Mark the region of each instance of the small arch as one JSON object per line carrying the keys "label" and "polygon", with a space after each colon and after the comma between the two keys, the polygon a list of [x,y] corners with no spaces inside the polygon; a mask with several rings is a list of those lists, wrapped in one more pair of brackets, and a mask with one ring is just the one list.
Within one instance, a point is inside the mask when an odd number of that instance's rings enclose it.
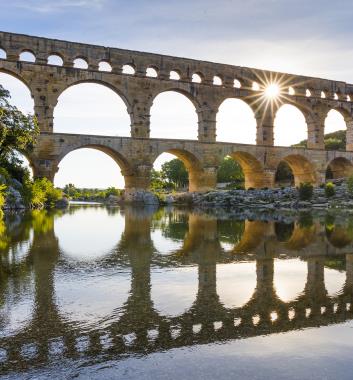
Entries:
{"label": "small arch", "polygon": [[131,75],[135,75],[135,71],[136,73],[134,66],[130,64],[126,64],[122,66],[122,73],[125,74]]}
{"label": "small arch", "polygon": [[36,58],[33,52],[28,50],[25,50],[20,53],[19,60],[22,61],[28,62],[35,63],[36,59]]}
{"label": "small arch", "polygon": [[334,93],[334,100],[338,100],[339,98],[337,93]]}
{"label": "small arch", "polygon": [[307,88],[305,93],[306,97],[311,97],[312,96],[312,92],[308,89]]}
{"label": "small arch", "polygon": [[76,58],[73,62],[73,67],[79,69],[88,69],[88,64],[86,60],[82,58]]}
{"label": "small arch", "polygon": [[1,48],[0,49],[0,59],[5,59],[7,58],[7,54],[5,50]]}
{"label": "small arch", "polygon": [[192,76],[192,82],[195,83],[202,83],[202,78],[201,74],[197,73],[194,73]]}
{"label": "small arch", "polygon": [[213,84],[219,86],[220,86],[224,83],[223,82],[220,76],[214,76],[213,79]]}
{"label": "small arch", "polygon": [[[312,163],[305,157],[301,155],[297,154],[293,154],[285,157],[281,160],[287,163],[292,171],[294,178],[295,186],[299,186],[301,182],[302,183],[306,183],[306,182],[314,184],[316,183],[316,175],[314,167]],[[280,163],[279,161],[278,167]]]}
{"label": "small arch", "polygon": [[256,82],[254,81],[252,85],[252,90],[255,91],[260,91],[260,85]]}
{"label": "small arch", "polygon": [[350,95],[348,95],[347,94],[346,99],[349,103],[351,100],[351,99]]}
{"label": "small arch", "polygon": [[229,156],[238,162],[243,172],[244,176],[244,186],[246,189],[251,188],[261,188],[266,186],[265,176],[263,167],[259,160],[254,156],[247,152],[239,151],[229,153]]}
{"label": "small arch", "polygon": [[170,71],[170,74],[169,79],[174,80],[180,80],[181,77],[179,72],[175,70],[171,70],[173,71]]}
{"label": "small arch", "polygon": [[344,178],[348,177],[353,174],[353,165],[351,161],[346,158],[342,157],[337,157],[330,161],[328,165],[327,164],[326,175],[326,179],[335,179]]}
{"label": "small arch", "polygon": [[296,95],[295,94],[295,91],[293,87],[289,87],[288,90],[288,94],[292,96]]}
{"label": "small arch", "polygon": [[112,71],[112,67],[109,62],[105,61],[100,61],[102,62],[99,62],[98,70],[104,72],[110,72]]}
{"label": "small arch", "polygon": [[53,54],[49,56],[47,60],[48,65],[63,66],[63,60],[61,56],[57,54]]}
{"label": "small arch", "polygon": [[325,91],[321,91],[321,98],[325,99],[326,97],[326,95]]}
{"label": "small arch", "polygon": [[157,68],[153,67],[148,67],[146,70],[146,77],[148,77],[157,78],[158,76],[158,72]]}
{"label": "small arch", "polygon": [[240,88],[242,87],[241,83],[238,79],[234,79],[233,83],[233,87],[236,88]]}

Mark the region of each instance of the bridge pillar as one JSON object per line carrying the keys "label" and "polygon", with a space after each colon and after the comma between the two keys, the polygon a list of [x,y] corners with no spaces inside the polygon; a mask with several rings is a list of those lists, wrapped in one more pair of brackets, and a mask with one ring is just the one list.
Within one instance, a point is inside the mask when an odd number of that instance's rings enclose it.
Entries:
{"label": "bridge pillar", "polygon": [[307,265],[308,265],[307,282],[305,286],[305,292],[306,296],[313,302],[322,300],[326,298],[327,292],[325,287],[324,276],[324,258],[308,258]]}
{"label": "bridge pillar", "polygon": [[207,106],[198,111],[198,140],[202,142],[216,142],[216,119],[217,111]]}
{"label": "bridge pillar", "polygon": [[189,170],[189,192],[204,192],[209,191],[215,189],[217,182],[217,167],[206,167],[201,170]]}
{"label": "bridge pillar", "polygon": [[125,194],[128,196],[134,192],[144,190],[148,190],[150,185],[151,173],[152,166],[148,164],[144,164],[142,165],[137,165],[132,172],[126,172],[122,171],[122,175],[124,176],[125,182]]}
{"label": "bridge pillar", "polygon": [[45,177],[53,183],[55,175],[58,170],[58,164],[56,160],[38,158],[32,161],[31,164],[33,172],[33,177],[36,178],[41,178]]}
{"label": "bridge pillar", "polygon": [[135,95],[130,103],[133,104],[127,109],[130,115],[131,121],[131,137],[136,138],[150,138],[150,109],[152,105],[149,99]]}
{"label": "bridge pillar", "polygon": [[52,99],[49,97],[47,92],[42,93],[42,91],[33,96],[34,102],[34,107],[35,115],[37,119],[39,128],[41,132],[53,132],[54,108],[57,103],[57,99]]}
{"label": "bridge pillar", "polygon": [[318,116],[309,120],[307,120],[308,131],[307,148],[312,149],[324,149],[324,127],[325,117],[323,114],[319,114]]}
{"label": "bridge pillar", "polygon": [[353,121],[352,117],[348,117],[350,118],[345,118],[346,124],[346,129],[347,127],[346,134],[346,150],[349,151],[353,151]]}
{"label": "bridge pillar", "polygon": [[274,146],[274,120],[276,112],[274,108],[268,105],[267,105],[262,109],[258,110],[255,115],[257,123],[257,127],[256,144],[266,146]]}

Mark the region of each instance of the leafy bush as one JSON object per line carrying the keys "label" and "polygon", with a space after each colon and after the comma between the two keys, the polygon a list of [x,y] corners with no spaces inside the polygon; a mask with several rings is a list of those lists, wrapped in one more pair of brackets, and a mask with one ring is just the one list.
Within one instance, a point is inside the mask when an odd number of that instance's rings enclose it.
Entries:
{"label": "leafy bush", "polygon": [[304,183],[300,183],[298,190],[299,194],[299,199],[305,201],[311,200],[311,199],[313,195],[313,185],[310,183],[306,182]]}
{"label": "leafy bush", "polygon": [[328,182],[325,186],[325,193],[326,197],[331,197],[335,195],[335,186],[332,182]]}
{"label": "leafy bush", "polygon": [[24,188],[24,197],[26,202],[33,208],[53,207],[58,200],[62,198],[62,190],[54,188],[54,184],[46,178],[37,178],[33,182],[27,181]]}

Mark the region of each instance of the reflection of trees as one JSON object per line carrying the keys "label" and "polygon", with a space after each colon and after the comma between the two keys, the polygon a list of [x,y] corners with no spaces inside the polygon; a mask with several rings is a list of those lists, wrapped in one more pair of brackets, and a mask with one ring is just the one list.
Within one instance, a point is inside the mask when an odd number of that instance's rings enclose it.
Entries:
{"label": "reflection of trees", "polygon": [[245,221],[231,220],[218,220],[217,225],[219,240],[222,242],[234,244],[238,244],[241,240],[244,233],[245,227]]}
{"label": "reflection of trees", "polygon": [[275,231],[276,237],[279,242],[284,242],[288,241],[291,237],[294,229],[294,223],[281,223],[277,222],[279,223],[275,223],[274,228],[275,226]]}

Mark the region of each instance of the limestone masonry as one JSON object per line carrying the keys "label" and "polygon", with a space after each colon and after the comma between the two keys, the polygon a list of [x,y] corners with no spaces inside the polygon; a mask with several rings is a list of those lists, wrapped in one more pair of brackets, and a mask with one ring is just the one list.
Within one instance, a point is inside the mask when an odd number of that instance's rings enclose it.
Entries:
{"label": "limestone masonry", "polygon": [[[127,193],[149,188],[151,168],[155,159],[163,152],[173,153],[182,160],[189,171],[190,191],[205,191],[215,187],[217,167],[226,155],[230,155],[240,163],[244,172],[246,187],[273,187],[276,169],[280,161],[286,161],[292,169],[296,184],[307,181],[317,185],[324,181],[328,165],[336,179],[352,173],[353,145],[353,114],[352,109],[353,85],[343,82],[262,70],[148,53],[0,32],[0,48],[6,52],[6,59],[0,59],[0,71],[13,75],[27,85],[33,98],[41,133],[34,151],[28,158],[33,168],[34,176],[45,176],[52,180],[63,157],[73,150],[85,147],[95,148],[109,154],[119,165],[125,178]],[[122,137],[53,133],[53,113],[60,94],[69,87],[84,82],[103,84],[116,92],[124,101],[131,119],[131,137]],[[154,98],[162,92],[171,90],[182,93],[193,102],[198,116],[198,140],[150,139],[150,111]],[[216,117],[219,106],[226,98],[240,98],[253,109],[257,124],[256,145],[216,142]],[[308,148],[273,147],[273,126],[277,108],[283,104],[291,104],[299,108],[304,115],[308,126]],[[339,111],[344,117],[347,127],[347,142],[346,151],[324,151],[324,121],[331,108]],[[264,90],[268,83],[279,83],[281,90],[280,104],[264,99]],[[53,55],[61,57],[63,66],[48,65],[48,57]],[[31,52],[35,57],[35,62],[20,61],[21,52]],[[78,57],[87,61],[88,69],[74,68],[74,62]],[[100,62],[110,63],[111,71],[99,71]],[[154,69],[158,76],[152,77],[146,75],[147,69]],[[122,68],[127,64],[134,74],[125,74]],[[175,72],[180,79],[170,79],[170,72]],[[197,83],[192,79],[196,73],[201,81]],[[215,76],[218,84],[214,84]]]}

